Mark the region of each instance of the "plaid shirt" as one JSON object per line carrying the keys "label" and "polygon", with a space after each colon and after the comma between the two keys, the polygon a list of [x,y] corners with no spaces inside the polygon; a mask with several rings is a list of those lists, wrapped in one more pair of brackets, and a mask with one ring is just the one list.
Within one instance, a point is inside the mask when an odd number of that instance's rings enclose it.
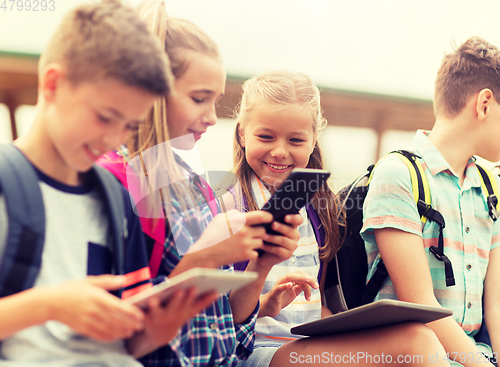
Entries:
{"label": "plaid shirt", "polygon": [[[223,295],[214,303],[185,324],[171,343],[140,360],[147,367],[160,366],[235,366],[238,358],[247,358],[253,350],[254,334],[254,329],[259,307],[258,305],[247,321],[242,324],[234,324],[232,313],[227,295]],[[159,275],[166,275],[170,274],[182,257],[179,253],[177,247],[183,248],[183,244],[194,244],[213,217],[207,202],[196,184],[200,183],[199,178],[181,158],[176,155],[176,161],[187,171],[189,183],[195,193],[196,204],[187,202],[188,211],[183,211],[179,199],[171,189],[171,214],[169,218],[170,230],[165,243],[165,248]],[[230,271],[234,271],[232,264],[221,268]],[[220,213],[220,207],[218,203],[216,208]],[[189,202],[189,197],[181,199]]]}

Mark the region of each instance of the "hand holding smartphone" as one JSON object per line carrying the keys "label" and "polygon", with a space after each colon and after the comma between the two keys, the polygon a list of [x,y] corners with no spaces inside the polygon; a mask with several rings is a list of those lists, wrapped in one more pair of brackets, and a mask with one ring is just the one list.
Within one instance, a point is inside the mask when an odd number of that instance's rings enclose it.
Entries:
{"label": "hand holding smartphone", "polygon": [[[287,214],[298,214],[301,208],[311,201],[317,191],[323,186],[330,175],[330,171],[317,169],[306,169],[293,169],[290,175],[274,193],[269,200],[261,209],[273,214],[274,220],[285,224],[284,218]],[[264,225],[268,234],[280,234],[271,229],[271,222]]]}
{"label": "hand holding smartphone", "polygon": [[[313,169],[306,169],[293,169],[290,175],[273,194],[267,203],[261,209],[272,214],[275,221],[285,223],[284,219],[287,214],[298,214],[301,208],[310,202],[316,193],[326,182],[331,173],[327,170]],[[268,234],[277,235],[282,235],[271,228],[271,223],[262,224]],[[264,250],[258,250],[259,256],[263,254]]]}

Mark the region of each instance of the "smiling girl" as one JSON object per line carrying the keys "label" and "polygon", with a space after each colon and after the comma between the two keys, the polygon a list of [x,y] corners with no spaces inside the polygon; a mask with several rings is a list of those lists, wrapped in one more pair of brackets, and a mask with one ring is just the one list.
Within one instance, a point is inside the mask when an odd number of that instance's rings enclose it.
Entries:
{"label": "smiling girl", "polygon": [[[399,355],[422,355],[424,359],[400,365],[426,365],[428,353],[440,352],[444,358],[444,351],[437,338],[429,328],[420,324],[406,324],[332,336],[305,338],[290,333],[290,328],[299,324],[316,320],[332,314],[322,303],[322,289],[324,281],[318,282],[326,271],[323,267],[333,257],[339,246],[337,198],[328,186],[321,189],[309,205],[301,209],[302,223],[298,228],[300,235],[297,248],[290,258],[274,266],[267,276],[260,298],[261,305],[255,330],[256,338],[253,354],[246,360],[241,360],[237,366],[293,366],[305,360],[305,356],[340,356],[345,365],[349,365],[352,360],[343,357],[363,352],[371,355],[389,355],[395,363]],[[227,205],[235,208],[240,200],[244,209],[248,211],[255,210],[263,206],[273,193],[289,175],[293,168],[324,168],[322,156],[317,134],[327,125],[322,115],[319,90],[305,74],[286,71],[272,71],[257,76],[243,83],[243,95],[237,119],[234,144],[234,171],[240,183],[223,196]],[[334,358],[321,358],[321,365],[335,364]],[[373,361],[364,360],[352,363],[370,366]],[[240,269],[251,266],[251,262],[234,265]],[[437,365],[446,365],[446,361],[440,360]],[[238,197],[237,192],[242,192],[242,198]]]}

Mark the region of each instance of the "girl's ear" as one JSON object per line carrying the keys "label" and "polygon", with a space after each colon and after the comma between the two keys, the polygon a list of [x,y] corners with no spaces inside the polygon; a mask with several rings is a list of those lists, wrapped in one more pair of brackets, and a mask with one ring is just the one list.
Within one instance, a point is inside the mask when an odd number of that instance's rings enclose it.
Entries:
{"label": "girl's ear", "polygon": [[237,124],[237,129],[239,137],[240,146],[243,148],[245,148],[245,142],[244,131],[239,122]]}
{"label": "girl's ear", "polygon": [[489,113],[494,99],[493,97],[493,93],[490,89],[486,88],[479,92],[477,99],[476,111],[478,118],[480,121],[484,119],[488,116]]}

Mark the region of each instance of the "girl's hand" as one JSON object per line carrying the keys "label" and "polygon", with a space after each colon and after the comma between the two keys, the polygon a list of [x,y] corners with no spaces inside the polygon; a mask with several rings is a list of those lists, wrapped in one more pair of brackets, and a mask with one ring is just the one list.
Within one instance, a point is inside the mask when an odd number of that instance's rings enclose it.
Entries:
{"label": "girl's hand", "polygon": [[286,215],[285,220],[286,224],[278,222],[273,222],[271,228],[283,235],[273,235],[265,234],[264,241],[271,244],[264,244],[262,248],[265,252],[255,260],[257,263],[257,268],[268,272],[274,265],[283,261],[291,257],[297,247],[297,243],[300,237],[297,227],[302,223],[303,219],[299,213],[295,215]]}
{"label": "girl's hand", "polygon": [[171,296],[166,304],[161,305],[158,298],[152,298],[149,302],[144,321],[145,329],[128,342],[129,348],[134,357],[138,358],[168,343],[175,337],[179,330],[187,321],[206,308],[216,300],[219,294],[216,291],[200,295],[195,288],[186,290],[179,289]]}
{"label": "girl's hand", "polygon": [[272,289],[267,293],[261,296],[260,300],[261,304],[258,317],[263,317],[268,316],[273,317],[277,316],[282,309],[287,306],[300,294],[304,292],[306,300],[310,301],[311,297],[311,287],[315,289],[319,287],[317,281],[301,270],[289,273],[278,279]]}
{"label": "girl's hand", "polygon": [[209,224],[198,241],[194,244],[183,258],[180,263],[189,261],[188,259],[202,258],[205,266],[218,268],[223,265],[234,263],[257,258],[258,254],[255,250],[263,248],[263,239],[266,235],[265,230],[262,226],[257,225],[272,222],[272,214],[262,211],[254,211],[246,213],[241,213],[235,210],[231,210],[226,213],[218,214]]}
{"label": "girl's hand", "polygon": [[47,292],[46,301],[50,302],[49,309],[49,318],[64,323],[80,334],[101,341],[112,341],[131,337],[135,333],[143,328],[144,313],[137,307],[129,304],[109,293],[108,290],[115,290],[121,288],[123,283],[123,277],[111,275],[102,275],[98,276],[90,276],[83,280],[70,281],[58,286],[42,288]]}

